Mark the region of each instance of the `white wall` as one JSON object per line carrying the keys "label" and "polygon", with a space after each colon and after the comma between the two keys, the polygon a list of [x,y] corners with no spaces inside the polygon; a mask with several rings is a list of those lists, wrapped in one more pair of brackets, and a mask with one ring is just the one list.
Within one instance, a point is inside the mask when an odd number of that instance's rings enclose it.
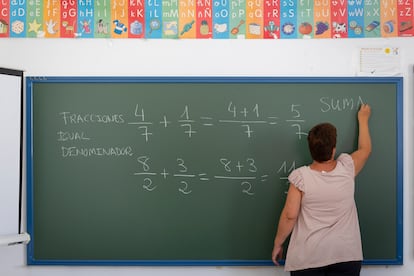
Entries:
{"label": "white wall", "polygon": [[[414,250],[413,157],[413,92],[414,38],[323,40],[246,40],[242,41],[228,40],[120,40],[92,39],[86,40],[64,39],[0,39],[0,66],[24,70],[26,76],[63,76],[83,75],[88,76],[230,76],[355,76],[358,70],[359,49],[367,47],[399,47],[401,51],[401,73],[404,77],[404,258],[404,266],[363,266],[362,276],[382,276],[389,275],[408,276],[414,275]],[[287,275],[282,268],[268,267],[253,268],[215,267],[62,267],[25,266],[25,246],[19,245],[14,247],[0,247],[0,275],[31,276],[65,275],[78,276],[94,276],[167,275],[196,275],[200,276],[221,275],[237,276],[254,275],[262,276]]]}
{"label": "white wall", "polygon": [[1,169],[0,180],[1,186],[0,190],[5,192],[0,193],[0,221],[2,222],[0,226],[0,245],[2,235],[16,235],[18,232],[19,210],[18,206],[19,198],[20,180],[19,176],[20,168],[20,127],[21,115],[20,111],[21,95],[21,76],[5,75],[0,75],[0,84],[1,88],[0,97],[0,124],[2,131],[2,136],[0,146],[0,159]]}

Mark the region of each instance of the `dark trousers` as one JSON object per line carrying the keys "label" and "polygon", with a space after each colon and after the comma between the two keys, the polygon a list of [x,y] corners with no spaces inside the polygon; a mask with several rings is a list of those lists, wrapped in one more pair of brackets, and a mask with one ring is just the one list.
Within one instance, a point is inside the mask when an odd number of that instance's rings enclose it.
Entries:
{"label": "dark trousers", "polygon": [[323,267],[306,269],[305,270],[291,271],[290,274],[292,276],[359,276],[361,268],[361,261],[353,261],[349,262],[338,263],[334,264]]}

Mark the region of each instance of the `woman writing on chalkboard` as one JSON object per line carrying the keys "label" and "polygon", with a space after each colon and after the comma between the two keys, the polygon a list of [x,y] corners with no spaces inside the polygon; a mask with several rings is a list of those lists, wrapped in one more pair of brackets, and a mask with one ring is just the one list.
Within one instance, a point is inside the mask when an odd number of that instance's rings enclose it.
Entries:
{"label": "woman writing on chalkboard", "polygon": [[285,265],[285,270],[290,272],[292,276],[305,275],[359,275],[361,270],[362,248],[357,211],[354,199],[354,179],[364,166],[371,152],[371,141],[368,124],[371,110],[369,105],[363,104],[358,112],[359,133],[358,138],[358,149],[351,154],[341,153],[337,159],[334,158],[336,151],[336,128],[328,122],[314,126],[310,131],[308,137],[308,145],[313,161],[311,165],[301,167],[293,171],[288,177],[290,184],[286,201],[280,217],[272,255],[273,262],[278,265],[277,259],[282,258],[283,244],[287,238],[291,234]]}

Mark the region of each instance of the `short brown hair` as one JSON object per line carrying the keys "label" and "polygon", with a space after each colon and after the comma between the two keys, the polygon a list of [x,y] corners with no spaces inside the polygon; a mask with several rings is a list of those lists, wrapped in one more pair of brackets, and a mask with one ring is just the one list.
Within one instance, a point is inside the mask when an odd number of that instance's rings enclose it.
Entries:
{"label": "short brown hair", "polygon": [[335,126],[329,123],[322,123],[315,126],[309,131],[308,136],[308,144],[311,156],[315,161],[319,162],[323,162],[329,160],[332,156],[333,150],[336,146],[337,132]]}

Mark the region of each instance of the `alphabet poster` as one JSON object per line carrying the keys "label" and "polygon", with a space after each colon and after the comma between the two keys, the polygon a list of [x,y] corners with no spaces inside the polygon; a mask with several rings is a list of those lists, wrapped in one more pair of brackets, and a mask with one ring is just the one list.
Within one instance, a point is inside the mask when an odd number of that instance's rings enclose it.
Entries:
{"label": "alphabet poster", "polygon": [[299,39],[306,38],[311,39],[391,37],[414,37],[413,20],[413,0],[298,0],[145,0],[9,0],[0,0],[0,38],[132,38],[159,39]]}

